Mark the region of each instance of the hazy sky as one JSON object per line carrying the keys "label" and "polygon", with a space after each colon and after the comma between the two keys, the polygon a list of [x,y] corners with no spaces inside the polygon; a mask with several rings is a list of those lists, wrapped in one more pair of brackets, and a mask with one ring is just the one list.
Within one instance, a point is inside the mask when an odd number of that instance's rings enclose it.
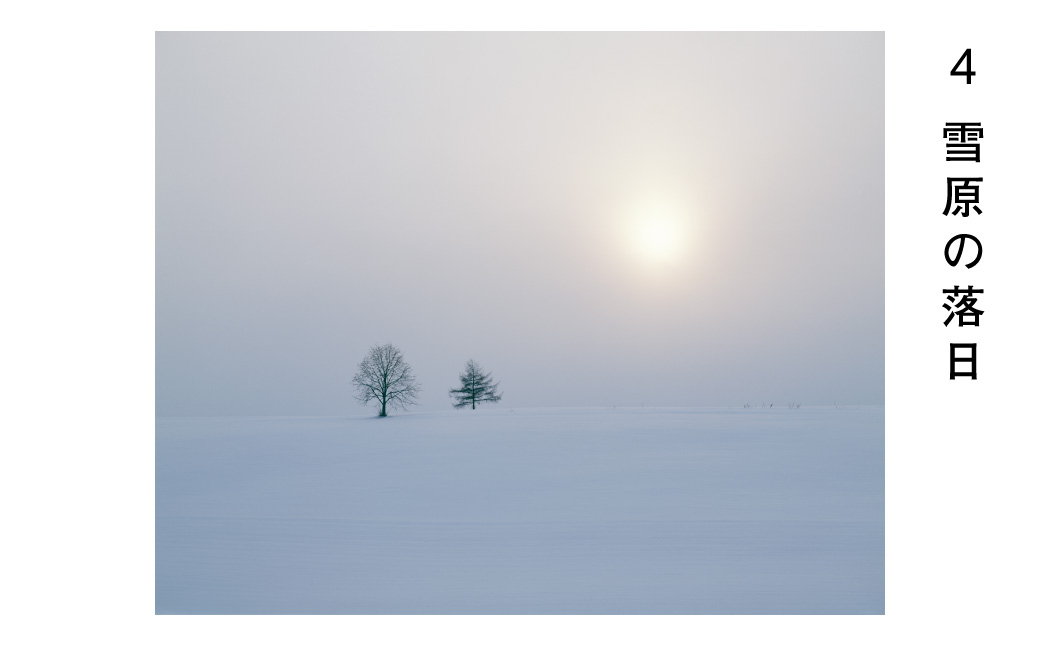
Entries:
{"label": "hazy sky", "polygon": [[878,33],[558,34],[157,34],[156,43],[156,403],[158,415],[311,415],[364,413],[352,397],[350,378],[371,344],[391,342],[401,348],[423,387],[420,409],[444,409],[467,359],[474,358],[501,380],[502,407],[589,405],[694,405],[884,403],[884,38]]}

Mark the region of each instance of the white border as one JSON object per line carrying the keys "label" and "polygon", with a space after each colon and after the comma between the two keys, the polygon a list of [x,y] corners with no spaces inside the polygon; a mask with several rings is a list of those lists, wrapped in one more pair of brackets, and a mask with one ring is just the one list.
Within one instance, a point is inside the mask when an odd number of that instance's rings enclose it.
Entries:
{"label": "white border", "polygon": [[[542,2],[541,9],[486,3],[383,3],[377,8],[328,3],[215,2],[142,2],[40,3],[3,8],[0,56],[4,79],[0,259],[6,313],[3,324],[3,386],[6,429],[2,472],[5,503],[5,634],[10,642],[73,643],[93,637],[112,644],[257,643],[660,643],[699,641],[710,643],[1002,643],[1028,633],[1037,538],[1032,493],[1038,491],[1032,369],[1038,357],[1029,328],[1038,314],[1028,278],[1036,275],[1028,246],[1037,225],[1026,193],[1037,168],[1026,148],[1036,104],[1032,96],[1033,21],[977,3],[865,3],[861,6],[820,2],[693,4],[643,2],[627,9],[590,2]],[[154,30],[211,29],[483,29],[884,30],[886,34],[886,184],[887,616],[866,617],[158,617],[153,616],[154,214]],[[967,111],[986,118],[986,221],[971,222],[985,233],[986,321],[980,336],[983,367],[979,382],[952,384],[942,376],[946,336],[935,292],[949,276],[936,251],[949,224],[934,210],[944,188],[938,123]],[[965,46],[971,46],[977,75],[971,100],[948,71]]]}

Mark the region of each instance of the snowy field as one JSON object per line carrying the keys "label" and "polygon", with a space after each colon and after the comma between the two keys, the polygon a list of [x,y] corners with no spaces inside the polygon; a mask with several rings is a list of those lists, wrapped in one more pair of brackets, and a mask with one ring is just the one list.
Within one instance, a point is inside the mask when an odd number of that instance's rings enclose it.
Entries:
{"label": "snowy field", "polygon": [[666,409],[497,409],[401,414],[387,418],[159,418],[156,433],[156,613],[559,614],[884,613],[884,413],[882,408]]}

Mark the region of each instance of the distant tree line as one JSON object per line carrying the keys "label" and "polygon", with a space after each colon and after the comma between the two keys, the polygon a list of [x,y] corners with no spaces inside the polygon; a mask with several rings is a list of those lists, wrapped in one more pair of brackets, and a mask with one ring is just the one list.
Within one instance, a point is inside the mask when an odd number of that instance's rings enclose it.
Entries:
{"label": "distant tree line", "polygon": [[[357,400],[364,405],[375,401],[379,417],[387,417],[388,410],[403,409],[407,406],[416,404],[421,387],[412,374],[410,365],[404,361],[402,352],[390,343],[372,347],[359,365],[352,382]],[[475,410],[477,404],[498,402],[501,398],[498,388],[499,384],[493,381],[490,373],[485,371],[471,358],[459,376],[460,386],[449,391],[450,397],[454,399],[453,405],[455,409],[468,408]]]}

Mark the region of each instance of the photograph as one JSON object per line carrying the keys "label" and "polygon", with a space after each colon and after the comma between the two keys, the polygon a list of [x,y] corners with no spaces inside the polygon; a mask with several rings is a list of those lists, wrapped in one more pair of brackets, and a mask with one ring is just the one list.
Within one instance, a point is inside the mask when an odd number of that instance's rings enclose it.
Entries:
{"label": "photograph", "polygon": [[[154,33],[154,392],[154,611],[156,615],[885,615],[885,377],[886,35],[884,31],[495,32],[491,31],[159,31]],[[939,121],[929,141],[940,151]]]}

